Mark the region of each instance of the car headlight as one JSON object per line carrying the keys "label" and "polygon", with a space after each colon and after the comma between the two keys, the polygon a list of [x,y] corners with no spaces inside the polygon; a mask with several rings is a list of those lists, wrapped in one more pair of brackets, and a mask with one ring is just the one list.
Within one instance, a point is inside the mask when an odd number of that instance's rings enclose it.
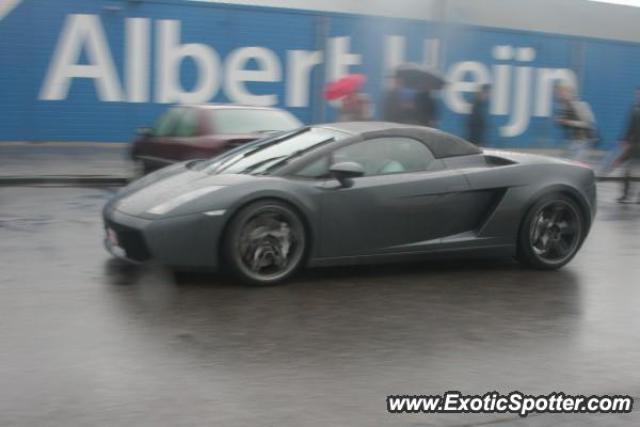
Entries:
{"label": "car headlight", "polygon": [[218,190],[224,187],[221,186],[212,186],[194,190],[189,192],[181,195],[157,205],[147,211],[147,213],[157,215],[161,215],[165,214],[178,207],[186,203],[196,199],[204,195]]}

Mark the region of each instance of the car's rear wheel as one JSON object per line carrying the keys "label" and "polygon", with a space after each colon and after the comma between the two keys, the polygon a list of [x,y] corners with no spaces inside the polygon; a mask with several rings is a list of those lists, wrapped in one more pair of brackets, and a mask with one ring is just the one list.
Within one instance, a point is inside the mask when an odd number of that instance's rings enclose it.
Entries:
{"label": "car's rear wheel", "polygon": [[535,203],[527,213],[519,233],[517,257],[519,261],[528,266],[539,269],[556,269],[565,265],[574,257],[581,245],[585,235],[585,222],[579,206],[573,199],[562,194],[554,194],[543,197]]}
{"label": "car's rear wheel", "polygon": [[261,201],[251,204],[240,210],[230,223],[224,242],[224,258],[233,273],[243,281],[253,285],[270,285],[278,283],[291,276],[303,263],[306,247],[306,237],[304,225],[298,213],[287,204],[277,201]]}

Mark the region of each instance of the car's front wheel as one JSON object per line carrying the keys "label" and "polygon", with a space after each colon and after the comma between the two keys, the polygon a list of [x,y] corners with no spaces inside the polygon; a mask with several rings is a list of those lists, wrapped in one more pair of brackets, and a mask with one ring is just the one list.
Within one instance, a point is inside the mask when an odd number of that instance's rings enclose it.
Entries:
{"label": "car's front wheel", "polygon": [[544,197],[535,203],[527,213],[519,233],[517,257],[519,261],[528,266],[540,269],[556,269],[565,265],[574,257],[581,245],[585,235],[585,222],[579,206],[574,200],[562,194],[552,194]]}
{"label": "car's front wheel", "polygon": [[237,276],[244,282],[255,285],[271,285],[281,282],[293,274],[302,264],[304,259],[307,239],[303,222],[298,213],[287,204],[277,201],[266,200],[253,203],[241,209],[231,221],[225,237],[223,250],[224,259],[232,271]]}

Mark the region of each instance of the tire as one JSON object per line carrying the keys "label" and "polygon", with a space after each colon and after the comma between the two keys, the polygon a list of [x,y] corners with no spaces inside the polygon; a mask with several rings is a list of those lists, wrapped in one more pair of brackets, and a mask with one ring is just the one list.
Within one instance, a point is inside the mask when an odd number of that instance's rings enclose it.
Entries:
{"label": "tire", "polygon": [[241,209],[232,219],[225,234],[223,245],[222,260],[232,273],[243,282],[251,285],[266,286],[280,283],[295,273],[297,269],[301,267],[305,259],[307,238],[302,218],[293,208],[283,202],[266,200],[252,203]]}
{"label": "tire", "polygon": [[516,260],[529,267],[544,270],[554,270],[566,265],[575,255],[580,248],[586,234],[586,226],[584,216],[578,204],[569,197],[559,193],[544,196],[533,205],[528,211],[519,230]]}

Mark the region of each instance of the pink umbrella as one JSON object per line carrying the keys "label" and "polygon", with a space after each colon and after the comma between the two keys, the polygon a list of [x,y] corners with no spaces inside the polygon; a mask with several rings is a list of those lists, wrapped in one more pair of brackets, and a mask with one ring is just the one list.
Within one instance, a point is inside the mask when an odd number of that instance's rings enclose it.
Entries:
{"label": "pink umbrella", "polygon": [[343,77],[326,85],[324,92],[325,99],[330,100],[336,100],[352,94],[358,91],[363,86],[366,81],[366,76],[362,74],[352,74]]}

